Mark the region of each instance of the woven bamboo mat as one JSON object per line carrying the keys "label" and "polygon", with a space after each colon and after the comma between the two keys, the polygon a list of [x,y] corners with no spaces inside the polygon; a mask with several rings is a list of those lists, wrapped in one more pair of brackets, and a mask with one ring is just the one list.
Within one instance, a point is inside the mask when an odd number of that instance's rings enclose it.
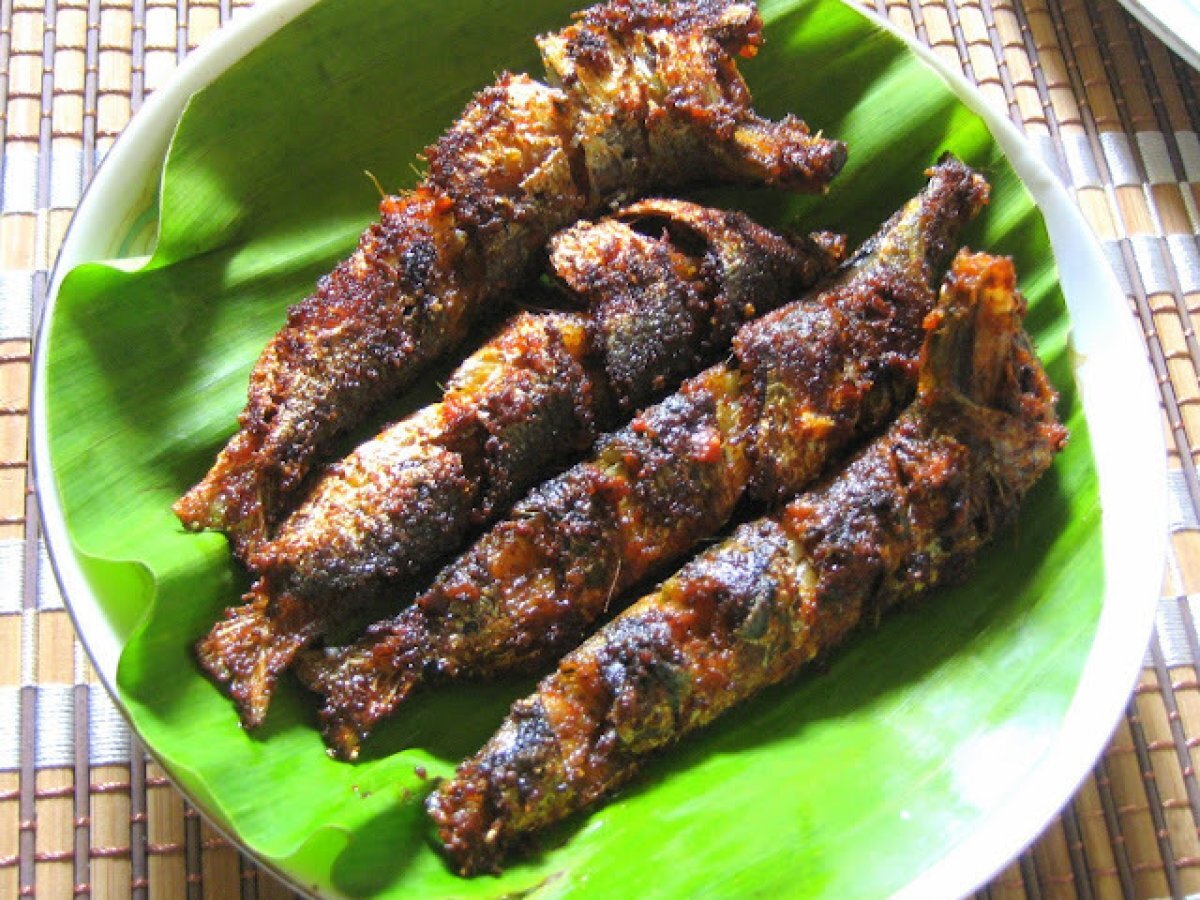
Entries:
{"label": "woven bamboo mat", "polygon": [[[1200,782],[1194,769],[1200,745],[1200,489],[1195,464],[1200,448],[1200,345],[1192,320],[1200,311],[1200,74],[1189,69],[1111,0],[878,0],[864,4],[934,48],[1023,129],[1070,190],[1098,235],[1125,289],[1160,385],[1172,499],[1171,551],[1156,631],[1136,690],[1107,750],[1079,792],[1039,839],[981,892],[990,897],[1180,896],[1200,892]],[[27,391],[31,342],[52,262],[74,207],[100,159],[133,113],[190,50],[252,3],[246,0],[0,0],[0,134],[4,143],[0,211],[0,897],[41,896],[268,898],[291,894],[207,827],[132,739],[92,672],[64,611],[42,546],[27,463]]]}

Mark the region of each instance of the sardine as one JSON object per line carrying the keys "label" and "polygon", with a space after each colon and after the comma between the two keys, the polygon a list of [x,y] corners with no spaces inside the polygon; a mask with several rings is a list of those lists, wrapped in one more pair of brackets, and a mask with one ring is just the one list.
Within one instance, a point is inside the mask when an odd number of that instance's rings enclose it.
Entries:
{"label": "sardine", "polygon": [[268,538],[294,493],[332,437],[357,423],[368,410],[410,385],[419,371],[461,341],[479,310],[513,289],[531,270],[552,233],[623,198],[700,181],[749,182],[805,191],[821,191],[844,165],[845,145],[813,134],[793,116],[771,123],[756,116],[734,58],[753,55],[762,41],[762,21],[753,3],[742,0],[690,0],[664,5],[654,0],[615,0],[585,11],[575,24],[539,40],[547,70],[561,86],[549,86],[524,75],[505,74],[474,98],[448,132],[425,152],[429,173],[413,192],[383,200],[379,220],[365,230],[353,255],[317,284],[316,292],[290,310],[284,327],[270,342],[251,372],[248,401],[236,431],[204,479],[174,505],[185,528],[223,530],[243,560]]}
{"label": "sardine", "polygon": [[776,513],[742,525],[726,540],[703,553],[561,660],[531,696],[518,701],[491,740],[426,800],[451,864],[464,876],[498,869],[507,850],[522,838],[595,802],[631,777],[651,754],[696,730],[768,685],[783,681],[894,606],[961,578],[980,548],[1014,516],[1023,497],[1049,465],[1067,437],[1054,414],[1055,396],[1021,326],[1025,309],[1009,260],[968,254],[959,255],[930,324],[921,366],[919,398],[892,427],[822,486],[793,500]]}
{"label": "sardine", "polygon": [[240,606],[229,611],[196,646],[199,661],[214,680],[227,686],[247,727],[262,723],[276,679],[299,650],[324,633],[328,625],[371,600],[394,578],[415,574],[461,544],[469,529],[489,520],[538,480],[558,471],[589,448],[596,436],[723,353],[739,323],[776,307],[835,270],[844,255],[844,238],[826,234],[788,240],[756,225],[743,215],[671,200],[649,200],[594,223],[579,224],[551,240],[551,266],[581,310],[519,315],[457,369],[439,402],[388,428],[330,469],[317,482],[310,495],[251,556],[248,566],[260,576]]}
{"label": "sardine", "polygon": [[627,427],[599,441],[595,456],[538,487],[437,577],[411,608],[375,625],[355,644],[310,655],[299,668],[301,680],[324,696],[321,724],[335,756],[354,759],[365,736],[422,682],[536,669],[576,644],[624,590],[685,554],[696,542],[717,532],[747,497],[766,504],[796,494],[857,441],[884,428],[913,397],[923,320],[935,305],[934,283],[953,252],[956,235],[987,201],[987,182],[950,156],[929,172],[930,183],[857,252],[832,287],[742,326],[734,340],[734,361],[713,367],[685,382],[678,392],[638,415]]}

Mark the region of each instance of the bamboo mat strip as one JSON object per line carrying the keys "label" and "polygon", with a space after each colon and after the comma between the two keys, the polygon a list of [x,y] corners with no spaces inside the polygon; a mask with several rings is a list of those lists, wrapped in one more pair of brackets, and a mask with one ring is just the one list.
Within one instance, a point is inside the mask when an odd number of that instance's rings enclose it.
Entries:
{"label": "bamboo mat strip", "polygon": [[[1027,25],[1022,25],[1017,36],[1002,37],[996,10],[989,4],[980,4],[977,10],[986,24],[987,44],[997,60],[993,76],[1010,115],[1033,139],[1043,136],[1053,138],[1052,148],[1048,154],[1045,142],[1037,144],[1043,152],[1052,168],[1062,173],[1066,162],[1061,145],[1061,135],[1054,115],[1045,78],[1035,53],[1030,46],[1031,32]],[[1021,891],[1028,896],[1040,896],[1043,883],[1056,891],[1071,883],[1077,896],[1092,896],[1086,852],[1080,837],[1077,806],[1073,801],[1064,812],[1060,822],[1053,824],[1037,848],[1021,857],[1019,867]],[[1017,91],[1029,88],[1030,80],[1040,97],[1037,103],[1021,102]],[[968,71],[963,43],[960,39],[957,44],[964,59],[963,71]],[[1019,10],[1001,10],[1001,15],[1022,14]],[[1121,869],[1127,872],[1129,868],[1127,859],[1121,858]],[[1024,59],[1017,55],[1010,64],[1010,53],[1027,53]]]}
{"label": "bamboo mat strip", "polygon": [[[1139,775],[1155,841],[1159,865],[1155,866],[1153,852],[1144,839],[1133,844],[1133,853],[1143,858],[1131,866],[1137,874],[1134,889],[1143,896],[1168,894],[1179,897],[1182,889],[1170,832],[1167,827],[1150,760],[1135,700],[1127,714],[1127,725],[1137,764],[1135,769],[1127,758],[1114,760],[1113,768],[1120,767],[1124,774],[1123,786],[1136,785]],[[1117,217],[1128,215],[1130,209],[1121,202],[1130,198],[1116,195],[1114,168],[1105,150],[1100,124],[1105,118],[1093,114],[1093,102],[1100,111],[1115,108],[1112,96],[1103,91],[1113,88],[1111,65],[1104,56],[1095,55],[1081,61],[1084,51],[1071,42],[1064,15],[1055,16],[1055,26],[1068,57],[1075,56],[1076,65],[1073,69],[1082,123],[1087,133],[1108,199]],[[1134,253],[1127,236],[1121,239],[1120,248],[1125,269],[1132,282],[1132,298],[1145,334],[1166,407],[1171,432],[1181,458],[1187,455],[1188,441],[1180,419],[1176,397],[1159,336],[1156,332]],[[1112,775],[1107,771],[1099,783],[1102,794],[1117,794]],[[1104,81],[1094,75],[1089,79],[1083,74],[1098,61],[1105,76]],[[1143,818],[1140,805],[1126,808],[1123,818]],[[1193,471],[1187,483],[1193,506],[1198,501]],[[1129,845],[1123,841],[1122,849],[1127,851]],[[1064,3],[1064,14],[1071,8]]]}
{"label": "bamboo mat strip", "polygon": [[[1195,468],[1200,438],[1200,347],[1193,318],[1200,312],[1200,246],[1197,242],[1200,194],[1200,78],[1109,0],[1089,5],[1078,0],[964,0],[958,3],[878,0],[867,7],[922,40],[979,85],[983,94],[1020,127],[1078,200],[1122,278],[1160,384],[1177,510],[1172,518],[1172,567],[1160,609],[1160,627],[1140,682],[1112,743],[1078,793],[1038,841],[979,892],[986,897],[1163,896],[1200,892],[1200,789],[1195,770],[1200,746],[1200,645],[1192,603],[1200,591],[1200,487]],[[16,771],[0,771],[0,896],[279,897],[289,892],[211,831],[121,730],[48,584],[25,456],[25,397],[30,338],[56,248],[83,187],[128,119],[193,46],[251,3],[240,0],[0,0],[0,130],[4,151],[3,205],[0,209],[0,561],[15,550],[13,607],[0,588],[0,646],[21,651],[0,662],[0,711],[9,700],[20,723]]]}

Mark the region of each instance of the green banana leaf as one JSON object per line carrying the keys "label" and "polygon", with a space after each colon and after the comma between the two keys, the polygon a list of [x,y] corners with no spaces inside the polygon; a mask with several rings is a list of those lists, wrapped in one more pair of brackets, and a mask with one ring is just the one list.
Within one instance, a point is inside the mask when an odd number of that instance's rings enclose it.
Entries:
{"label": "green banana leaf", "polygon": [[126,639],[116,686],[133,724],[183,789],[256,855],[312,891],[348,896],[657,895],[875,896],[900,888],[942,856],[1022,781],[1050,745],[1075,690],[1097,624],[1104,587],[1097,478],[1070,362],[1068,321],[1042,217],[985,126],[905,44],[838,0],[772,0],[763,4],[768,44],[743,67],[763,114],[794,112],[852,147],[850,161],[828,197],[799,198],[763,191],[702,191],[701,199],[742,208],[773,227],[843,229],[857,242],[924,183],[923,169],[948,149],[985,172],[995,188],[991,207],[967,236],[972,246],[1014,256],[1030,306],[1029,326],[1057,387],[1073,440],[1027,502],[1019,525],[985,553],[968,585],[939,593],[853,640],[827,667],[769,692],[659,759],[609,802],[555,830],[500,876],[458,879],[437,853],[421,804],[433,781],[482,745],[529,680],[460,686],[423,695],[376,736],[359,764],[335,763],[324,754],[310,697],[288,680],[261,735],[242,732],[230,704],[197,671],[190,646],[248,584],[219,535],[186,535],[169,512],[172,501],[201,476],[235,424],[250,367],[292,303],[351,248],[378,201],[368,170],[390,191],[416,183],[415,155],[454,119],[470,94],[504,69],[540,73],[532,35],[564,24],[576,0],[495,4],[479,0],[324,0],[287,25],[191,100],[165,162],[153,255],[135,271],[97,262],[70,271],[58,297],[47,350],[49,450],[75,550],[106,613]]}

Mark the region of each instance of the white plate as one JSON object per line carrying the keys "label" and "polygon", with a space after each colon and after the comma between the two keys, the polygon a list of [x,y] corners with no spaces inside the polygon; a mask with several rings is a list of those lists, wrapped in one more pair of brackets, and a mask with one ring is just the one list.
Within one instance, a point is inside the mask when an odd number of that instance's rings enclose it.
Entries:
{"label": "white plate", "polygon": [[[986,121],[1043,212],[1058,263],[1080,361],[1076,373],[1092,436],[1104,512],[1105,599],[1096,638],[1059,736],[1022,787],[904,892],[911,897],[958,896],[984,882],[1029,843],[1070,797],[1101,752],[1132,689],[1149,636],[1162,577],[1166,535],[1165,459],[1156,392],[1142,343],[1108,263],[1073,201],[1017,130],[957,73],[951,72],[929,51],[905,37],[914,52],[943,74],[963,102]],[[259,5],[187,60],[171,81],[145,105],[112,150],[83,201],[65,241],[55,271],[34,364],[33,455],[45,533],[61,589],[102,680],[112,689],[121,643],[79,566],[49,468],[45,384],[45,335],[52,325],[55,298],[65,272],[85,261],[114,258],[153,207],[159,169],[173,129],[190,94],[209,82],[317,0],[279,0]]]}
{"label": "white plate", "polygon": [[1121,4],[1144,25],[1193,67],[1200,69],[1200,3],[1195,0],[1120,0]]}

